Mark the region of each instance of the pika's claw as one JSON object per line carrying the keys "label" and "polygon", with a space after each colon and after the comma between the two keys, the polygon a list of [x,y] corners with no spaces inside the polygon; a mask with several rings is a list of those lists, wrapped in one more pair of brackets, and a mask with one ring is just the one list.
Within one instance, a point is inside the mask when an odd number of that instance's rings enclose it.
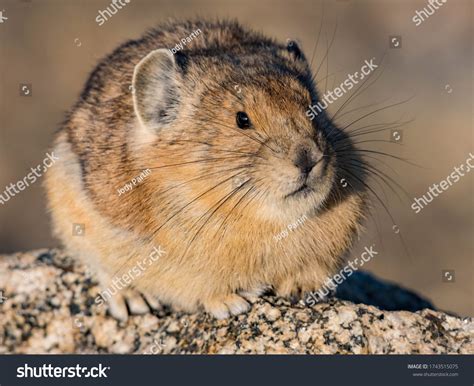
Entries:
{"label": "pika's claw", "polygon": [[130,314],[135,315],[140,315],[145,314],[150,312],[150,309],[143,298],[141,297],[139,293],[134,291],[128,290],[124,296],[126,299],[128,306],[129,306]]}
{"label": "pika's claw", "polygon": [[160,310],[162,305],[153,297],[148,294],[144,294],[137,291],[129,289],[117,294],[108,300],[107,304],[110,315],[119,321],[126,322],[128,319],[129,315],[142,315],[148,313],[152,310]]}
{"label": "pika's claw", "polygon": [[218,319],[224,319],[228,318],[231,314],[236,315],[246,312],[250,307],[249,303],[245,299],[240,296],[235,294],[232,294],[204,302],[204,309],[213,316]]}
{"label": "pika's claw", "polygon": [[162,309],[163,308],[159,301],[153,296],[147,293],[142,293],[142,295],[145,300],[150,308],[150,309],[155,310],[157,311]]}
{"label": "pika's claw", "polygon": [[125,322],[128,320],[128,312],[125,300],[122,295],[115,295],[107,301],[108,310],[111,316],[120,321]]}
{"label": "pika's claw", "polygon": [[261,286],[256,286],[247,290],[243,291],[241,291],[238,293],[246,299],[252,302],[255,301],[266,292],[270,290],[272,286],[264,285],[259,285]]}

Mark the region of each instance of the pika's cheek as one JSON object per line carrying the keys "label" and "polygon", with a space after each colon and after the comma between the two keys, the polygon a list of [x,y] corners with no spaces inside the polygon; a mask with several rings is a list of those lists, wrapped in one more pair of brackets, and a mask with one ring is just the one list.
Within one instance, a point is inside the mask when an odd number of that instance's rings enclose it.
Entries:
{"label": "pika's cheek", "polygon": [[290,191],[294,185],[298,184],[298,173],[295,172],[295,168],[278,162],[273,163],[269,162],[268,164],[258,168],[255,173],[256,180],[260,179],[261,185],[268,189],[268,194],[281,196],[286,194]]}

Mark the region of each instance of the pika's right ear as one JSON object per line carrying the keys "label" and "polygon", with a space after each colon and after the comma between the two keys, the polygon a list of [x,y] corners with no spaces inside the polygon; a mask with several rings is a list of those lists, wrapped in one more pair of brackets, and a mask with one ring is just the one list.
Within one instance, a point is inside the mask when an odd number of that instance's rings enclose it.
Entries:
{"label": "pika's right ear", "polygon": [[179,103],[179,80],[180,76],[174,56],[168,49],[159,49],[151,52],[137,64],[134,70],[132,86],[133,86],[133,101],[135,113],[143,126],[149,128],[157,130],[170,123],[176,116]]}

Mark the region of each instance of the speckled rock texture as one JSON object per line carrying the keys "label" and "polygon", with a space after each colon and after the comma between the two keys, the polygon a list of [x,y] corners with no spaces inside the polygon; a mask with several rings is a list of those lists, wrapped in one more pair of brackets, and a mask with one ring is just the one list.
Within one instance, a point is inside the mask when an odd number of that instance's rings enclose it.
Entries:
{"label": "speckled rock texture", "polygon": [[[100,291],[97,285],[85,272],[84,268],[76,264],[60,250],[41,250],[0,257],[0,353],[121,353],[154,354],[337,354],[474,353],[474,322],[473,318],[462,318],[432,310],[429,303],[412,293],[393,285],[382,282],[365,273],[355,274],[339,288],[337,296],[347,299],[353,294],[355,301],[379,305],[356,304],[350,301],[333,298],[310,308],[301,302],[292,302],[271,296],[252,300],[251,312],[220,322],[203,313],[190,315],[171,311],[167,308],[145,315],[133,316],[126,322],[118,322],[107,315],[106,307],[95,304],[94,300]],[[388,311],[405,308],[412,311]]]}

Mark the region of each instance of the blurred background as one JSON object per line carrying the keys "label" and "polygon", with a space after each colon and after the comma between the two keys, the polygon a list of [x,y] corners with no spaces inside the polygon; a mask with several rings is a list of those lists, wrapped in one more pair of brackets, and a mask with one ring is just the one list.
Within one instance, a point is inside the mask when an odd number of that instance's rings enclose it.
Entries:
{"label": "blurred background", "polygon": [[[379,254],[363,267],[381,277],[412,289],[431,300],[439,308],[464,315],[473,315],[473,208],[473,172],[467,175],[434,200],[417,215],[411,208],[413,198],[424,195],[431,185],[444,179],[473,152],[473,1],[448,1],[417,27],[412,19],[416,12],[428,7],[428,1],[358,1],[354,0],[298,1],[132,0],[101,26],[95,21],[99,11],[111,6],[109,0],[64,1],[60,0],[0,0],[0,190],[21,179],[43,160],[56,130],[76,100],[89,74],[98,60],[126,39],[137,38],[144,30],[170,18],[205,17],[231,17],[282,41],[291,38],[299,41],[308,57],[312,55],[321,28],[313,66],[318,75],[320,91],[331,90],[360,68],[366,59],[381,64],[373,76],[381,75],[367,90],[351,100],[342,112],[370,105],[342,116],[336,121],[341,125],[352,124],[351,129],[396,121],[410,121],[392,134],[389,130],[358,138],[362,140],[385,140],[389,142],[365,142],[360,147],[385,152],[407,159],[421,166],[413,166],[386,156],[377,156],[372,161],[405,189],[409,197],[398,198],[387,186],[372,185],[392,215],[393,220],[375,200],[374,209],[367,222],[367,230],[351,254],[351,259],[359,256],[365,246],[374,244]],[[59,245],[51,236],[41,179],[0,207],[0,254]],[[354,88],[327,109],[332,114],[355,93]],[[401,101],[405,102],[354,121],[375,110]],[[30,96],[21,96],[21,84],[30,84]],[[326,51],[334,33],[335,38],[327,56]],[[450,270],[451,281],[443,275]]]}

